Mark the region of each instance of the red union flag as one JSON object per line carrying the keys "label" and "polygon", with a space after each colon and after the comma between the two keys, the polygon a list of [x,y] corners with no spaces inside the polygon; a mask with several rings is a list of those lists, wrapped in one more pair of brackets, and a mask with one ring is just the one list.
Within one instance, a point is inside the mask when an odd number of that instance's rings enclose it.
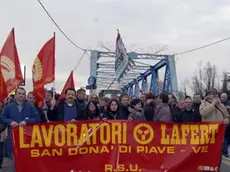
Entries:
{"label": "red union flag", "polygon": [[219,171],[220,160],[225,127],[223,123],[182,123],[178,124],[172,123],[159,123],[136,121],[84,121],[72,123],[52,123],[29,125],[22,127],[12,129],[14,154],[16,162],[16,172],[25,172],[29,171],[38,172],[44,171],[55,172],[59,171],[62,172],[113,172],[117,171],[122,172],[132,171],[141,172],[160,172],[164,171],[171,172],[180,172],[184,171],[189,172],[201,171],[207,169],[214,171]]}
{"label": "red union flag", "polygon": [[5,83],[1,70],[0,71],[0,102],[1,102],[5,101],[3,100],[6,99],[8,95],[7,92],[6,84]]}
{"label": "red union flag", "polygon": [[36,96],[37,104],[41,107],[42,107],[44,103],[45,93],[44,85],[51,83],[55,80],[55,34],[54,37],[47,41],[38,54],[35,60],[32,69],[33,87],[35,98]]}
{"label": "red union flag", "polygon": [[17,86],[23,83],[23,79],[21,70],[19,58],[15,41],[15,33],[14,28],[13,28],[5,42],[2,49],[0,53],[0,65],[2,74],[7,87],[7,94],[8,94],[15,90]]}
{"label": "red union flag", "polygon": [[60,96],[59,97],[59,101],[64,98],[65,98],[65,93],[66,89],[71,88],[75,89],[75,86],[73,76],[73,72],[72,70],[69,76],[63,89]]}

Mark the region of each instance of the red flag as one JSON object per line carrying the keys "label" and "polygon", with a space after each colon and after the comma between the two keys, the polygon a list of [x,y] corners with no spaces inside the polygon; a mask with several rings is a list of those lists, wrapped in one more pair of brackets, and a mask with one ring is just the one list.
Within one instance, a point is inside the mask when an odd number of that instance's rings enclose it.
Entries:
{"label": "red flag", "polygon": [[7,87],[7,94],[8,94],[15,90],[17,86],[23,83],[23,79],[21,69],[19,58],[16,45],[15,42],[15,35],[14,28],[13,28],[5,42],[2,49],[0,53],[0,59],[1,63],[0,64],[2,74]]}
{"label": "red flag", "polygon": [[71,88],[75,88],[75,86],[73,76],[73,71],[71,71],[71,72],[64,87],[60,96],[58,100],[60,101],[61,99],[65,98],[65,93],[66,89]]}
{"label": "red flag", "polygon": [[0,102],[1,102],[5,101],[3,100],[7,98],[8,94],[7,95],[7,90],[3,76],[1,70],[0,71]]}
{"label": "red flag", "polygon": [[36,96],[37,104],[40,106],[38,107],[43,107],[44,103],[44,99],[46,94],[44,87],[44,85],[51,83],[55,80],[55,34],[54,37],[49,40],[42,48],[38,54],[35,60],[32,69],[33,87],[35,98]]}

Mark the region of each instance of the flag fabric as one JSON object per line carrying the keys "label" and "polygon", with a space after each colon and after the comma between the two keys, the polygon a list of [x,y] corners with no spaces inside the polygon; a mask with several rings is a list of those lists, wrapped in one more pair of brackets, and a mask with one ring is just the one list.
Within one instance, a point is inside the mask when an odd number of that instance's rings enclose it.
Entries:
{"label": "flag fabric", "polygon": [[74,80],[73,76],[73,72],[72,70],[68,78],[62,91],[60,96],[59,97],[58,101],[60,101],[60,100],[65,98],[65,93],[66,89],[71,88],[75,88]]}
{"label": "flag fabric", "polygon": [[115,73],[116,79],[119,83],[123,78],[125,74],[126,75],[130,69],[131,70],[135,65],[135,64],[128,55],[122,39],[120,34],[118,30],[118,32],[116,42],[116,49],[115,66]]}
{"label": "flag fabric", "polygon": [[35,60],[32,68],[33,88],[35,97],[37,101],[37,103],[39,107],[43,107],[44,105],[44,100],[46,93],[44,86],[45,85],[51,83],[55,80],[55,34],[54,37],[47,41],[43,47],[42,47]]}
{"label": "flag fabric", "polygon": [[7,91],[6,85],[1,71],[0,69],[0,102],[3,102],[7,97],[8,96]]}
{"label": "flag fabric", "polygon": [[14,28],[13,28],[8,36],[8,37],[5,42],[0,53],[0,66],[2,75],[4,79],[5,85],[6,83],[7,94],[9,94],[15,90],[17,86],[22,84],[24,82],[21,70],[21,68],[18,53],[15,41],[15,33]]}

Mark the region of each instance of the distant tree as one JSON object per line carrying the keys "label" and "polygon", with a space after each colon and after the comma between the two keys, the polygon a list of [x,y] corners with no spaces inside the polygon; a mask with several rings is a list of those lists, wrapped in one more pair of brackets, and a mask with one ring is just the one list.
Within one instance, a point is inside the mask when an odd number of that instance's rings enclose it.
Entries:
{"label": "distant tree", "polygon": [[228,78],[227,73],[224,73],[223,82],[221,91],[224,92],[228,92]]}
{"label": "distant tree", "polygon": [[209,62],[207,62],[203,67],[202,62],[201,60],[198,64],[198,70],[191,79],[191,83],[189,85],[191,89],[194,93],[197,92],[204,94],[205,94],[206,90],[209,90],[217,87],[218,86],[217,79],[217,70],[215,65],[213,65]]}
{"label": "distant tree", "polygon": [[178,95],[178,101],[180,101],[184,99],[186,95],[184,93],[182,90],[179,90]]}
{"label": "distant tree", "polygon": [[188,95],[188,91],[189,81],[190,80],[186,79],[182,81],[181,84],[181,91],[179,92],[183,92],[181,93],[185,96],[184,97]]}

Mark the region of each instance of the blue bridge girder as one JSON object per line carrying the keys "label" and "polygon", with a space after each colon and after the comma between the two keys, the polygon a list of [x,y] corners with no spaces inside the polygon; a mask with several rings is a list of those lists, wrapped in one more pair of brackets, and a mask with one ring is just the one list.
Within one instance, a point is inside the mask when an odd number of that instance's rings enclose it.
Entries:
{"label": "blue bridge girder", "polygon": [[[157,60],[161,60],[166,59],[168,55],[153,54],[145,53],[141,53],[132,52],[128,53],[128,56],[132,59],[148,59]],[[116,56],[115,52],[98,52],[99,54],[99,59],[100,57],[115,58],[115,54]]]}
{"label": "blue bridge girder", "polygon": [[[156,95],[159,95],[159,84],[158,86],[159,81],[158,70],[163,67],[166,66],[165,71],[165,75],[163,83],[163,89],[162,91],[167,93],[172,92],[177,92],[178,94],[177,87],[177,81],[175,84],[175,79],[173,82],[172,77],[170,67],[175,69],[175,62],[174,64],[170,64],[170,58],[173,58],[174,61],[174,56],[168,56],[168,58],[162,60],[153,66],[149,67],[151,68],[145,71],[145,72],[140,74],[136,79],[132,81],[122,88],[123,93],[124,92],[128,92],[130,96],[135,95],[135,96],[139,96],[139,92],[141,92],[136,90],[140,89],[139,87],[139,83],[141,80],[141,90],[144,92],[148,92],[147,88],[147,84],[146,79],[149,75],[151,75],[150,92],[152,92]],[[133,86],[135,91],[133,93]],[[175,72],[173,75],[177,76],[176,75]],[[172,83],[174,82],[174,86]]]}
{"label": "blue bridge girder", "polygon": [[[139,53],[131,52],[127,55],[135,62],[136,66],[132,69],[125,75],[123,80],[119,83],[123,92],[127,93],[131,96],[134,95],[139,97],[140,91],[144,92],[152,92],[157,95],[159,95],[160,91],[169,92],[174,93],[176,97],[178,95],[177,80],[176,72],[175,59],[174,55],[151,54],[145,53]],[[102,52],[94,50],[91,53],[91,58],[90,75],[97,77],[97,82],[98,88],[104,88],[112,83],[116,84],[118,83],[115,79],[115,64],[114,66],[115,60],[115,52]],[[158,70],[163,67],[165,67],[165,73],[163,81],[163,90],[159,90],[159,81]],[[159,61],[155,65],[144,62],[140,60],[146,60]],[[149,84],[147,81],[147,77],[151,75],[151,80]]]}
{"label": "blue bridge girder", "polygon": [[[111,76],[115,78],[115,72],[107,72],[97,71],[97,75],[98,77],[102,76],[100,77],[105,76]],[[140,74],[138,73],[128,73],[127,76],[136,77]]]}
{"label": "blue bridge girder", "polygon": [[[115,68],[115,64],[104,64],[98,63],[97,66],[98,64],[98,68],[103,69],[110,69]],[[148,70],[149,68],[149,66],[135,66],[134,70]]]}
{"label": "blue bridge girder", "polygon": [[[109,79],[107,78],[109,77],[103,76],[100,77],[99,75],[97,78],[97,81],[102,80],[102,81],[107,80]],[[112,77],[109,78],[110,79],[114,79],[115,77],[110,78]]]}

